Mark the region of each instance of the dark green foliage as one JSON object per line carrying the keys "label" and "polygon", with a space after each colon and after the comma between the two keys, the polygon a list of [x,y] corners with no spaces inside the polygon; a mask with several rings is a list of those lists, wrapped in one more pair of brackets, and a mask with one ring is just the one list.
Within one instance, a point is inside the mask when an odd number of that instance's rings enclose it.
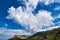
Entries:
{"label": "dark green foliage", "polygon": [[30,37],[28,40],[60,40],[60,28],[55,29],[42,32],[39,32]]}

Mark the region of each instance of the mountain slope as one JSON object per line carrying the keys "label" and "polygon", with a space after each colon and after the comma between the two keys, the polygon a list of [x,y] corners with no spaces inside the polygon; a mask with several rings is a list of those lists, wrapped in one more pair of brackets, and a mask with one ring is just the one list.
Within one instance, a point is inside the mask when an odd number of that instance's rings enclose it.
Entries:
{"label": "mountain slope", "polygon": [[[56,28],[56,29],[46,31],[38,32],[31,36],[26,38],[26,36],[22,36],[21,38],[21,36],[17,37],[16,36],[10,39],[11,40],[56,40],[60,40],[60,28]],[[25,39],[24,38],[22,39],[22,37],[25,37]]]}
{"label": "mountain slope", "polygon": [[33,35],[28,39],[31,40],[60,40],[60,28],[58,28],[56,29],[51,30],[40,32],[39,32]]}
{"label": "mountain slope", "polygon": [[12,38],[8,39],[9,40],[28,40],[26,39],[30,36],[22,35],[16,35]]}

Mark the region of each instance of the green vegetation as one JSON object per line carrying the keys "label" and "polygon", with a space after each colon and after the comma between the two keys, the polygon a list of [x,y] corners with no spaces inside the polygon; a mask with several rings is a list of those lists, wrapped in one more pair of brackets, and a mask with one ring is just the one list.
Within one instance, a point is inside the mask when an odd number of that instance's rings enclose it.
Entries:
{"label": "green vegetation", "polygon": [[49,30],[44,32],[39,32],[30,37],[28,40],[60,40],[60,28],[56,28],[58,29]]}
{"label": "green vegetation", "polygon": [[[33,35],[27,39],[22,39],[25,40],[60,40],[60,28],[56,28],[58,29],[49,30],[47,31],[39,32]],[[18,38],[14,38],[11,40],[23,40],[19,38]]]}

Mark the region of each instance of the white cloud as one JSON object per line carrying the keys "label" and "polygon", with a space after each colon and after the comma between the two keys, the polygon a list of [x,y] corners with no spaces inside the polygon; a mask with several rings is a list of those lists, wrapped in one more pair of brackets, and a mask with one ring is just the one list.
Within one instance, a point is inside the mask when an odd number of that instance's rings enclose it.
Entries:
{"label": "white cloud", "polygon": [[8,39],[13,37],[15,35],[31,35],[31,33],[27,32],[24,30],[18,29],[20,30],[10,29],[0,28],[0,40],[4,39]]}
{"label": "white cloud", "polygon": [[[54,18],[51,16],[51,12],[49,12],[45,10],[41,10],[37,14],[34,15],[32,12],[36,7],[38,3],[39,0],[29,0],[27,1],[27,0],[21,0],[24,1],[24,3],[26,5],[26,9],[25,8],[23,10],[21,6],[18,7],[18,8],[15,8],[13,6],[11,8],[9,8],[8,13],[10,14],[6,17],[7,19],[11,19],[17,22],[17,23],[20,24],[25,27],[25,30],[30,32],[37,32],[38,30],[42,30],[42,27],[47,26],[48,27],[48,26],[53,26],[55,24],[52,22],[55,18]],[[50,0],[46,0],[44,1],[46,4],[49,4],[51,1]],[[54,1],[54,0],[52,2]],[[41,0],[40,0],[41,1]],[[23,3],[23,2],[22,3]],[[24,11],[23,11],[24,10]]]}
{"label": "white cloud", "polygon": [[60,10],[60,6],[59,6],[55,8],[53,9],[55,10]]}
{"label": "white cloud", "polygon": [[8,19],[12,19],[18,23],[24,26],[25,26],[26,30],[33,31],[39,30],[44,26],[49,26],[53,25],[53,22],[52,22],[54,18],[52,17],[50,12],[44,10],[38,11],[40,12],[34,15],[33,14],[32,12],[25,11],[23,12],[21,7],[19,6],[17,9],[13,7],[9,8],[8,13],[9,11],[9,15],[7,17]]}
{"label": "white cloud", "polygon": [[32,34],[24,30],[18,29],[10,29],[0,28],[0,34],[9,35],[30,35]]}
{"label": "white cloud", "polygon": [[[5,18],[10,19],[12,19],[17,22],[17,23],[23,25],[21,26],[25,26],[25,30],[28,30],[30,32],[36,32],[36,30],[41,30],[43,26],[51,26],[55,23],[51,22],[55,19],[51,16],[51,12],[45,11],[47,10],[42,10],[38,12],[38,13],[34,15],[32,12],[35,8],[37,5],[39,0],[34,0],[36,1],[32,0],[27,0],[30,2],[25,1],[26,9],[23,11],[22,7],[20,5],[18,8],[14,8],[14,7],[9,8],[8,13],[10,14]],[[33,5],[33,9],[32,7]]]}
{"label": "white cloud", "polygon": [[47,5],[54,3],[60,3],[60,0],[43,0],[44,4]]}
{"label": "white cloud", "polygon": [[55,1],[53,2],[60,3],[60,0],[53,0]]}
{"label": "white cloud", "polygon": [[56,17],[59,18],[60,18],[60,14]]}
{"label": "white cloud", "polygon": [[54,19],[59,18],[60,18],[60,14],[54,17],[56,18]]}
{"label": "white cloud", "polygon": [[5,24],[6,28],[8,25],[6,22]]}
{"label": "white cloud", "polygon": [[[49,30],[57,27],[50,27],[48,29],[45,29],[44,30],[42,29],[43,26],[47,26],[48,27],[48,26],[51,26],[55,24],[52,22],[55,19],[51,16],[51,12],[49,12],[45,10],[41,10],[38,13],[34,15],[32,12],[36,8],[37,5],[39,0],[28,0],[28,2],[26,0],[21,0],[24,1],[24,3],[26,5],[26,9],[24,8],[24,9],[22,9],[22,7],[20,6],[18,8],[15,8],[13,6],[11,8],[9,8],[8,13],[10,14],[6,17],[7,19],[11,19],[17,22],[18,24],[20,24],[25,27],[25,30],[13,30],[13,29],[5,29],[5,28],[0,28],[0,34],[11,37],[15,35],[30,35],[31,34],[31,32],[45,31],[45,30]],[[47,5],[54,2],[54,0],[45,0],[45,1],[44,0],[43,1],[42,0],[40,0],[42,2],[44,1],[45,5]],[[7,24],[4,25],[7,26]],[[60,16],[58,16],[60,18]],[[27,31],[29,31],[28,33]],[[58,2],[56,1],[56,2]],[[23,10],[25,10],[23,11]]]}
{"label": "white cloud", "polygon": [[[35,9],[37,5],[39,0],[27,0],[29,1],[26,0],[17,0],[21,2],[22,1],[24,1],[22,3],[26,5],[27,9],[26,7],[26,11],[30,10],[29,11],[29,12],[33,10],[34,9]],[[31,9],[32,9],[32,10],[31,10]]]}
{"label": "white cloud", "polygon": [[38,32],[50,30],[55,29],[60,27],[60,25],[56,26],[50,27],[46,29],[40,30]]}
{"label": "white cloud", "polygon": [[38,1],[45,3],[43,4],[48,5],[54,3],[60,3],[60,0],[40,0]]}
{"label": "white cloud", "polygon": [[48,0],[43,0],[44,4],[47,5],[48,5],[50,1]]}

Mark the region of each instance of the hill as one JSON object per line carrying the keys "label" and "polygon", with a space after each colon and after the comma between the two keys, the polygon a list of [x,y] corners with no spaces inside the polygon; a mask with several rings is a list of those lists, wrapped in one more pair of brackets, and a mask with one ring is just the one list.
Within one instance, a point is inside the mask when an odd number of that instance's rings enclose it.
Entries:
{"label": "hill", "polygon": [[16,35],[12,38],[8,39],[9,40],[27,40],[29,36],[23,35]]}
{"label": "hill", "polygon": [[[22,37],[18,38],[20,37],[13,37],[12,40],[55,40],[60,40],[60,28],[56,28],[56,29],[49,30],[40,32],[38,32],[31,36],[24,39],[25,38],[22,39]],[[26,37],[26,36],[25,35],[25,37]]]}

